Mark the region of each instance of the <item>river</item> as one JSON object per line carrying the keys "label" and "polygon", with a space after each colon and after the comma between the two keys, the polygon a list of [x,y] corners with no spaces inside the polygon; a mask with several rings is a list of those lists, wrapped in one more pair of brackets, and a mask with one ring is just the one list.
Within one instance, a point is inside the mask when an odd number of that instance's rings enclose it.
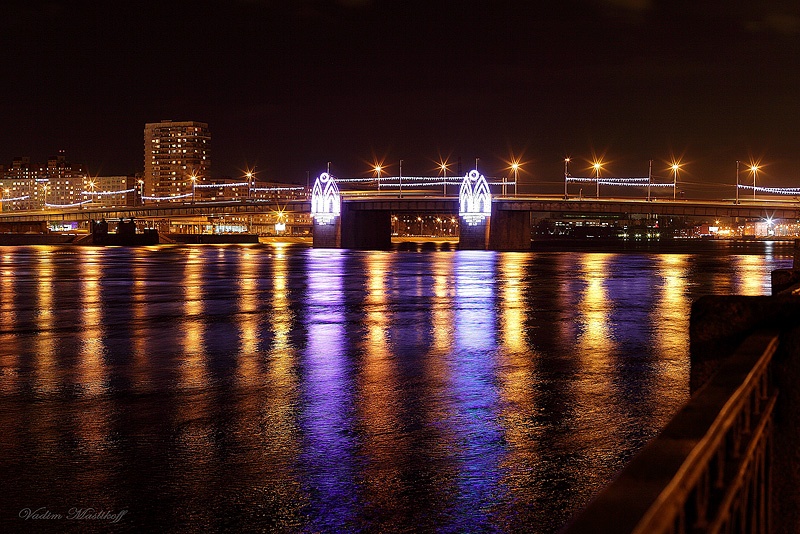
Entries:
{"label": "river", "polygon": [[791,266],[791,248],[765,243],[746,250],[713,243],[691,251],[558,251],[503,253],[474,251],[370,252],[313,249],[278,244],[243,246],[167,246],[132,248],[8,247],[0,249],[0,521],[1,530],[103,531],[456,532],[554,532],[607,481],[688,399],[688,326],[691,301],[704,294],[768,294],[770,271]]}

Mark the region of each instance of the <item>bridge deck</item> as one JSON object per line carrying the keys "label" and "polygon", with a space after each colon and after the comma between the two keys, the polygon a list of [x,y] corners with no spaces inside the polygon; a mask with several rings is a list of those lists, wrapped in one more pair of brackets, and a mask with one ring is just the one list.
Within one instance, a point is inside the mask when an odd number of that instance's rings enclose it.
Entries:
{"label": "bridge deck", "polygon": [[[668,200],[648,201],[641,199],[586,199],[519,195],[515,197],[494,197],[493,202],[496,210],[563,214],[578,213],[587,215],[598,214],[651,214],[663,216],[724,217],[790,219],[800,219],[800,202],[755,201],[749,200],[736,204],[730,201],[694,200]],[[127,207],[7,212],[0,213],[0,220],[8,222],[57,221],[81,221],[104,218],[172,218],[198,216],[217,216],[237,214],[263,214],[277,211],[310,213],[310,204],[309,200],[292,200],[268,202],[248,200],[166,204],[168,203],[131,207]],[[457,197],[417,195],[390,198],[386,196],[349,195],[345,193],[341,196],[351,211],[369,211],[457,213],[459,205]]]}

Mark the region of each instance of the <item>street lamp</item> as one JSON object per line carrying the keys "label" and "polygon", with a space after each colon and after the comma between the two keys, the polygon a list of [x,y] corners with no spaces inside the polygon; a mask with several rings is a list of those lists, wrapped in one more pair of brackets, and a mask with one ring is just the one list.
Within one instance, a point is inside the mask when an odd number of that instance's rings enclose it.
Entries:
{"label": "street lamp", "polygon": [[568,199],[568,178],[569,174],[568,167],[570,160],[569,156],[564,159],[564,200]]}
{"label": "street lamp", "polygon": [[422,236],[423,234],[423,220],[422,218],[418,216],[416,220],[420,223],[420,227],[419,236]]}
{"label": "street lamp", "polygon": [[248,183],[248,199],[251,199],[252,195],[252,186],[253,172],[248,170],[245,175],[247,179]]}
{"label": "street lamp", "polygon": [[94,195],[95,182],[90,180],[88,183],[90,190],[90,195],[89,204],[93,203]]}
{"label": "street lamp", "polygon": [[403,161],[401,158],[399,161],[399,197],[402,198],[402,165]]}
{"label": "street lamp", "polygon": [[190,178],[192,182],[192,204],[196,203],[195,202],[195,198],[196,185],[197,177],[195,174],[191,174]]}
{"label": "street lamp", "polygon": [[599,198],[599,186],[600,170],[602,167],[602,162],[600,161],[595,161],[592,166],[594,168],[596,177],[596,198]]}
{"label": "street lamp", "polygon": [[377,186],[379,192],[380,190],[380,183],[381,173],[383,169],[381,165],[380,164],[376,164],[373,169],[376,174],[377,180]]}
{"label": "street lamp", "polygon": [[144,181],[140,179],[139,181],[138,179],[139,191],[140,200],[142,207],[144,204],[144,193],[143,189]]}
{"label": "street lamp", "polygon": [[756,198],[756,181],[757,173],[759,169],[759,166],[755,164],[751,164],[750,169],[750,170],[753,174],[753,199],[755,202]]}
{"label": "street lamp", "polygon": [[[677,178],[678,172],[681,166],[680,162],[674,162],[670,165],[673,172],[673,200],[676,200]],[[738,186],[737,189],[738,192]]]}
{"label": "street lamp", "polygon": [[511,165],[511,169],[513,170],[514,174],[514,188],[515,196],[517,195],[518,171],[520,166],[518,161],[514,161]]}
{"label": "street lamp", "polygon": [[443,181],[443,195],[447,197],[447,180],[446,175],[448,164],[446,161],[440,161],[440,169],[442,173]]}

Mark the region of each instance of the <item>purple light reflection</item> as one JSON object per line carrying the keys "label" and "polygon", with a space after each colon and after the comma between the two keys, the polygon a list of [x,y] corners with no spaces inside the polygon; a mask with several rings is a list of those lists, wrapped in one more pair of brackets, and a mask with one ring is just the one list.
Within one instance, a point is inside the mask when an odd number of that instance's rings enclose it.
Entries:
{"label": "purple light reflection", "polygon": [[502,427],[499,420],[501,416],[500,395],[497,382],[496,297],[496,254],[479,251],[472,252],[462,251],[455,257],[455,301],[454,348],[451,355],[449,378],[452,392],[449,407],[448,425],[456,440],[452,453],[458,469],[457,482],[460,492],[456,514],[461,519],[461,526],[473,524],[489,525],[492,506],[502,500],[505,489],[501,484],[501,464],[507,452]]}
{"label": "purple light reflection", "polygon": [[305,299],[307,306],[304,319],[307,335],[307,344],[301,356],[301,412],[299,419],[303,442],[300,460],[304,471],[308,473],[305,490],[310,496],[309,531],[332,531],[352,527],[360,516],[357,496],[353,490],[358,487],[356,480],[356,441],[354,431],[354,382],[352,365],[345,351],[345,325],[343,284],[345,252],[336,250],[311,250],[307,258],[307,292]]}

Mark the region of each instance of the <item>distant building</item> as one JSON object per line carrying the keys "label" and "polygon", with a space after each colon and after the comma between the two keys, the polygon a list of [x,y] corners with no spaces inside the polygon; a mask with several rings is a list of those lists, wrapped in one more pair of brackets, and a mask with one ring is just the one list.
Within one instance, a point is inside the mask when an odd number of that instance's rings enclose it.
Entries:
{"label": "distant building", "polygon": [[43,190],[41,185],[47,182],[46,167],[36,164],[31,164],[29,157],[18,157],[13,159],[12,166],[4,169],[0,181],[0,188],[2,188],[3,211],[38,209],[42,207],[42,196]]}
{"label": "distant building", "polygon": [[136,201],[135,189],[137,184],[135,176],[130,175],[126,176],[102,176],[90,177],[84,185],[84,200],[92,200],[86,205],[92,207],[113,207],[134,206]]}
{"label": "distant building", "polygon": [[88,177],[84,164],[71,164],[63,150],[49,158],[46,166],[32,163],[28,157],[15,158],[10,168],[4,169],[0,180],[4,211],[41,209],[49,207],[66,206],[74,204],[83,200],[83,190]]}
{"label": "distant building", "polygon": [[198,184],[206,183],[210,177],[211,160],[210,151],[210,132],[206,123],[187,121],[180,122],[165,120],[158,123],[146,123],[144,131],[144,197],[166,198],[192,194],[194,181]]}
{"label": "distant building", "polygon": [[43,199],[45,206],[68,206],[82,201],[84,186],[87,181],[86,167],[81,164],[73,164],[67,160],[65,151],[61,150],[57,156],[52,156],[48,159],[47,170],[47,181],[43,183],[44,190]]}

